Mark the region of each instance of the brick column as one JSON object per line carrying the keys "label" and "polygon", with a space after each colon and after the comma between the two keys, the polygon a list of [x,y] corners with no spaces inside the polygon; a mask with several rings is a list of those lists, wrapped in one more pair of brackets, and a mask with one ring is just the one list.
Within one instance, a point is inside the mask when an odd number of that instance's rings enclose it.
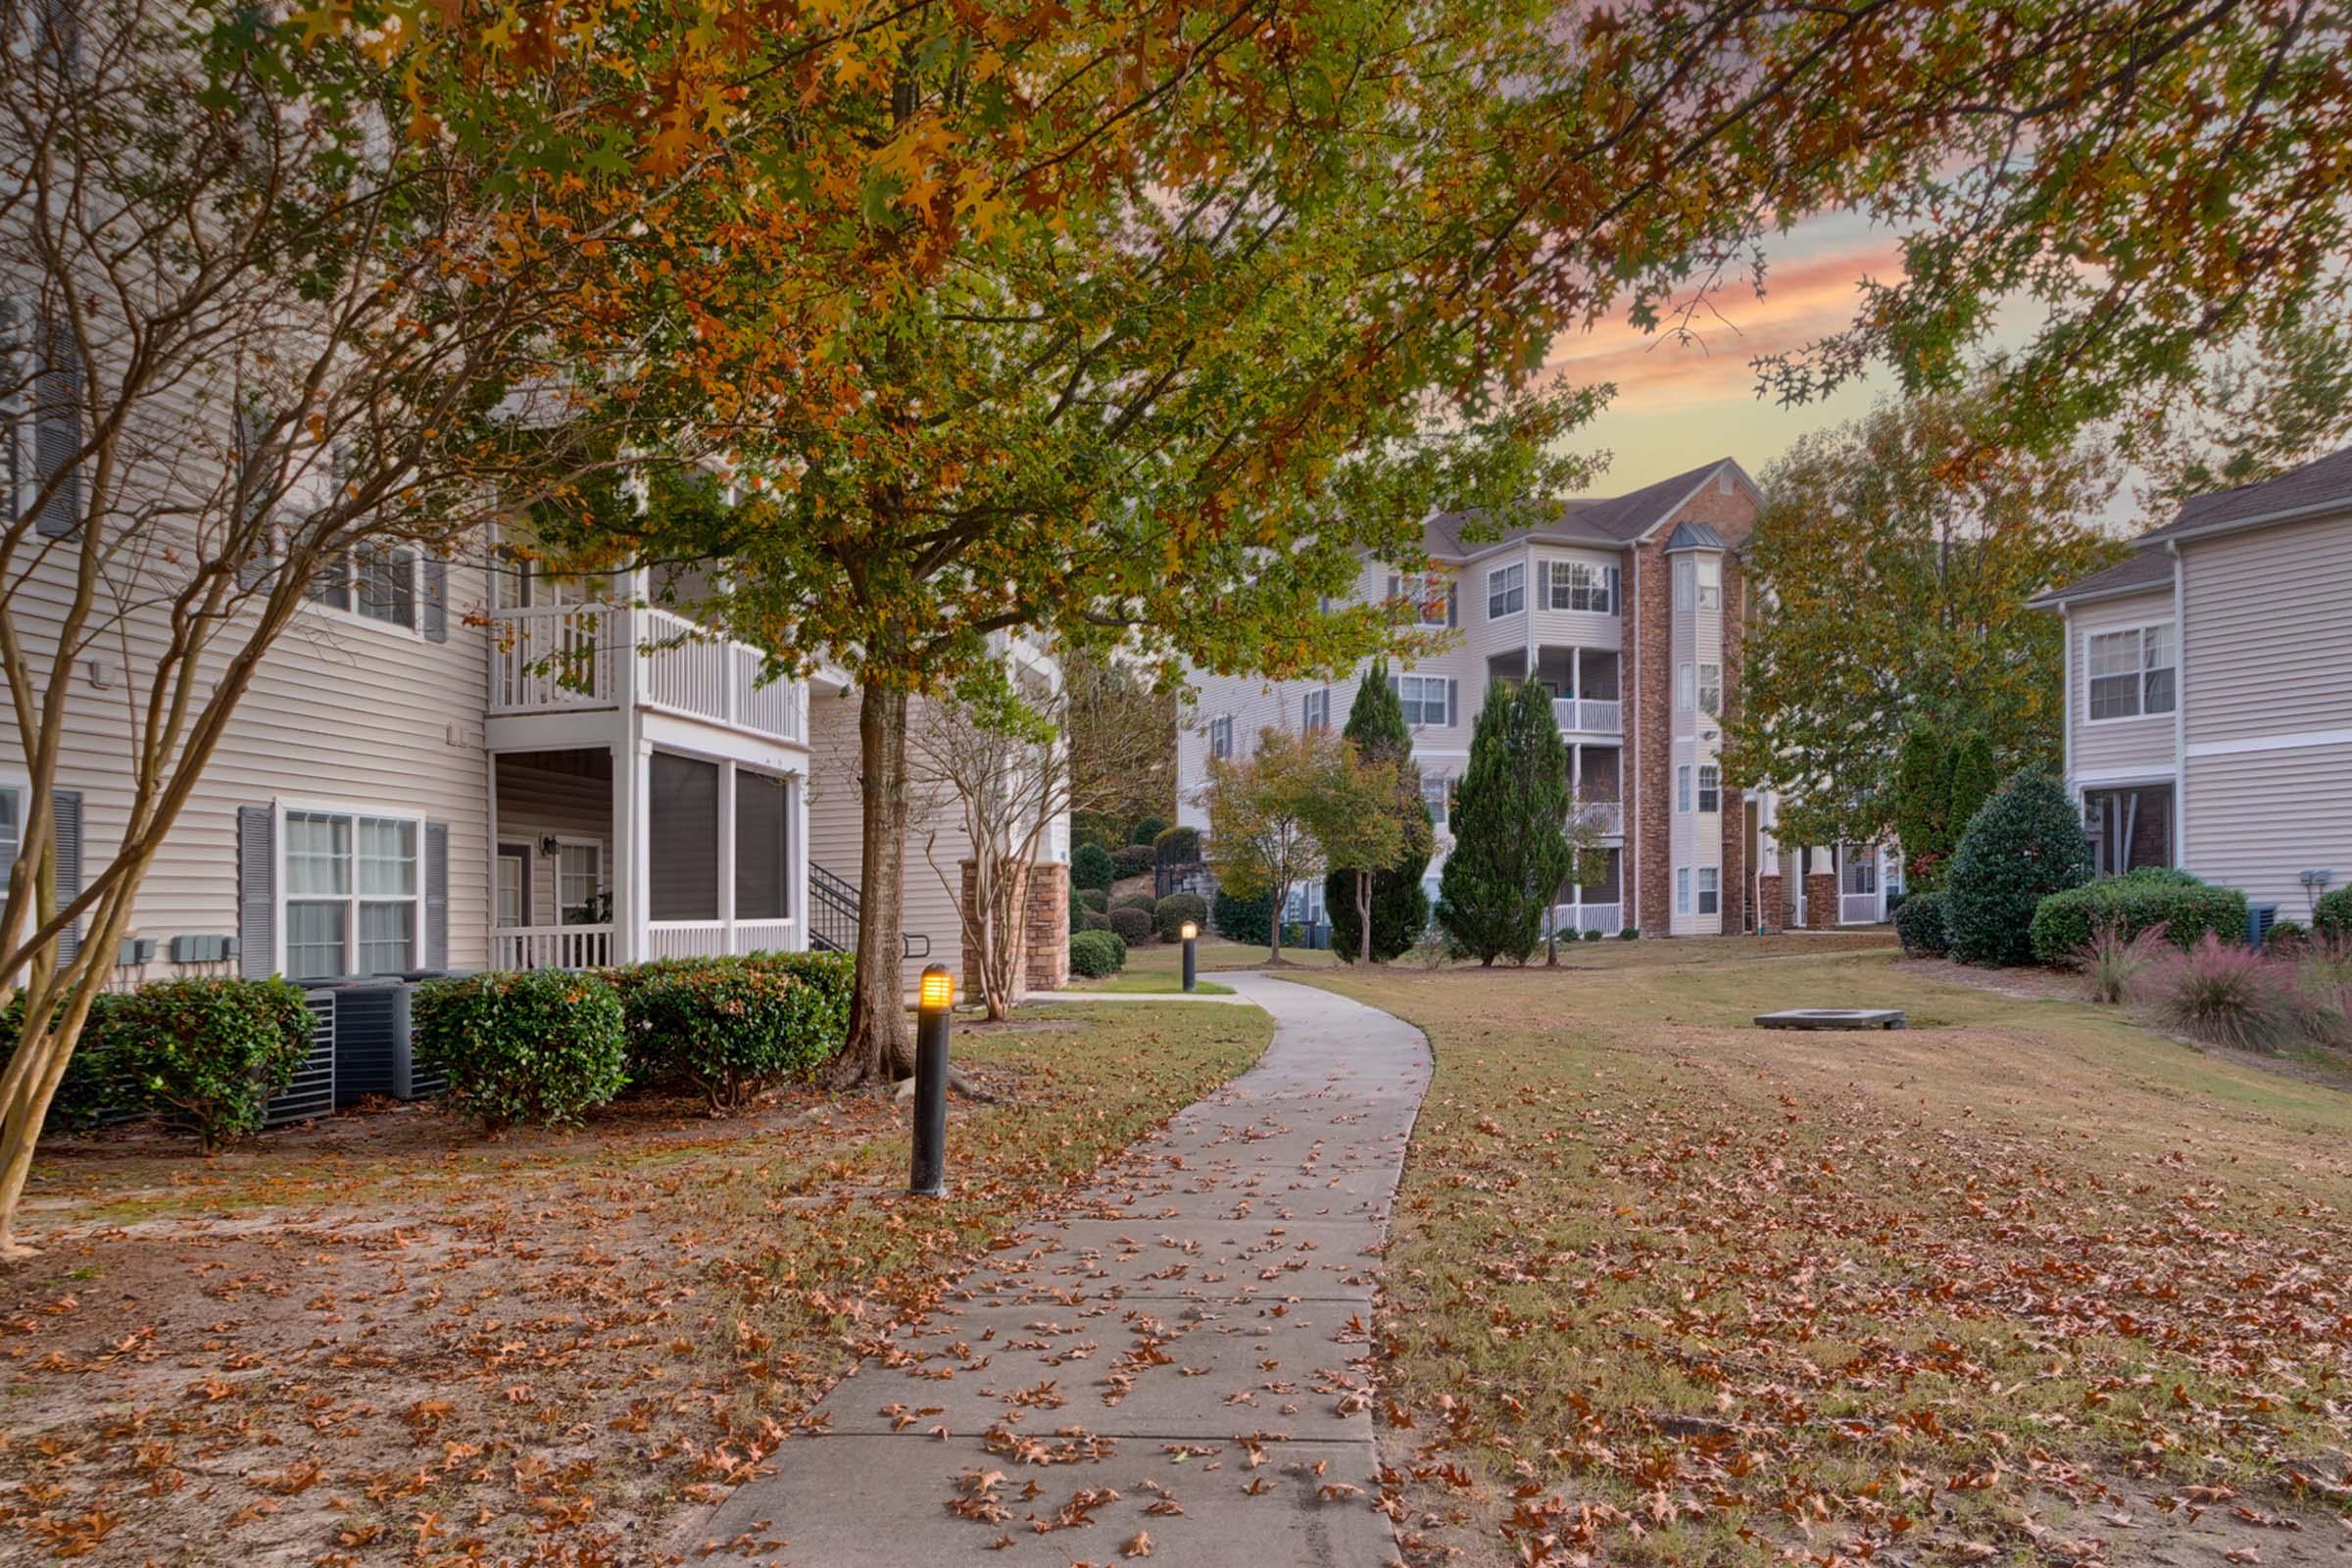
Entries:
{"label": "brick column", "polygon": [[1674,886],[1670,836],[1675,805],[1672,755],[1674,677],[1671,636],[1671,573],[1661,539],[1633,550],[1635,622],[1625,642],[1628,659],[1621,662],[1621,677],[1634,684],[1624,689],[1632,723],[1626,746],[1636,777],[1628,782],[1628,800],[1638,798],[1638,828],[1629,842],[1634,850],[1634,875],[1627,890],[1637,915],[1626,923],[1639,925],[1645,937],[1664,937],[1670,929]]}
{"label": "brick column", "polygon": [[1808,926],[1817,930],[1834,929],[1838,923],[1838,878],[1835,872],[1814,872],[1805,877],[1805,891]]}
{"label": "brick column", "polygon": [[1068,946],[1069,876],[1057,862],[1040,862],[1028,879],[1023,906],[1025,913],[1025,973],[1027,989],[1035,991],[1061,990],[1069,980]]}
{"label": "brick column", "polygon": [[1785,928],[1788,921],[1783,907],[1782,878],[1778,873],[1768,871],[1759,874],[1757,894],[1761,923],[1758,930]]}

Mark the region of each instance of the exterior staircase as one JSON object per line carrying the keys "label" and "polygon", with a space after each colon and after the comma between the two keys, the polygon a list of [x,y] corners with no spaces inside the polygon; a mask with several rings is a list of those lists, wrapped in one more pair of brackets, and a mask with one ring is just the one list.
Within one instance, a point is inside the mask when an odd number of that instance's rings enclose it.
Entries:
{"label": "exterior staircase", "polygon": [[[848,953],[856,950],[861,904],[859,888],[812,861],[808,868],[808,896],[811,918],[809,941],[811,950]],[[932,950],[931,938],[925,933],[902,932],[903,957],[909,959],[929,957]]]}

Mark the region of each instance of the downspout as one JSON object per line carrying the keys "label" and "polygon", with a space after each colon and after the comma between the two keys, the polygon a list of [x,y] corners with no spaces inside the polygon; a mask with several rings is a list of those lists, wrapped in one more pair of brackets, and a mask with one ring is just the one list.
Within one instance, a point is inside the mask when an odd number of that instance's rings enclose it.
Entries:
{"label": "downspout", "polygon": [[[1642,833],[1647,798],[1643,785],[1642,753],[1647,738],[1642,728],[1643,694],[1646,690],[1642,616],[1641,558],[1638,544],[1627,548],[1632,587],[1628,600],[1633,609],[1634,692],[1635,701],[1621,707],[1621,716],[1630,707],[1633,767],[1628,827],[1624,842],[1626,862],[1621,893],[1631,890],[1634,917],[1622,924],[1647,926],[1646,916],[1640,904],[1642,858]],[[1621,632],[1621,669],[1623,665],[1622,644],[1626,639]],[[1621,681],[1621,705],[1625,687]]]}
{"label": "downspout", "polygon": [[2167,540],[2167,549],[2174,563],[2174,619],[2176,662],[2174,722],[2175,756],[2175,802],[2173,814],[2174,865],[2187,869],[2187,777],[2185,746],[2185,712],[2188,697],[2186,685],[2188,655],[2185,639],[2185,564],[2177,540]]}

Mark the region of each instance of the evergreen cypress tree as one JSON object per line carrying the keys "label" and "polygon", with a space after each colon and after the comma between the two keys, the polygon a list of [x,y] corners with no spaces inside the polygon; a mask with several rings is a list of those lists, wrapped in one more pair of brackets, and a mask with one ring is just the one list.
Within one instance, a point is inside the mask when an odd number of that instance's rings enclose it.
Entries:
{"label": "evergreen cypress tree", "polygon": [[1491,682],[1475,730],[1467,769],[1455,792],[1452,817],[1454,845],[1442,873],[1437,918],[1456,952],[1490,965],[1499,956],[1523,963],[1542,939],[1544,918],[1567,873],[1572,855],[1563,827],[1570,802],[1565,752],[1547,694],[1537,683]]}
{"label": "evergreen cypress tree", "polygon": [[[1420,772],[1411,760],[1411,739],[1397,695],[1391,685],[1385,659],[1375,658],[1366,669],[1343,733],[1365,763],[1394,762],[1398,772],[1397,809],[1404,831],[1405,849],[1399,861],[1372,877],[1372,958],[1384,962],[1412,949],[1429,922],[1429,904],[1422,882],[1434,845],[1434,827],[1420,790]],[[1325,906],[1332,928],[1332,951],[1344,961],[1354,962],[1362,945],[1356,910],[1356,871],[1341,869],[1325,879]]]}
{"label": "evergreen cypress tree", "polygon": [[1955,849],[1974,817],[1988,799],[2003,785],[1989,741],[1982,730],[1971,728],[1961,734],[1951,752],[1947,833]]}
{"label": "evergreen cypress tree", "polygon": [[1916,892],[1926,892],[1941,886],[1954,836],[1948,815],[1951,801],[1950,762],[1937,725],[1925,721],[1914,724],[1905,734],[1897,757],[1893,817],[1904,864],[1911,872],[1906,885]]}

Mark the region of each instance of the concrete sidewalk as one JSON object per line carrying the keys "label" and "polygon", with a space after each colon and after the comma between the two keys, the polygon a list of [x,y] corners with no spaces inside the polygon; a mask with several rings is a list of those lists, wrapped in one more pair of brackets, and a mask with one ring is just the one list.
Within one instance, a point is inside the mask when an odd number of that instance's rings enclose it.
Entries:
{"label": "concrete sidewalk", "polygon": [[675,1545],[688,1553],[706,1540],[730,1544],[722,1560],[820,1568],[891,1568],[934,1562],[1067,1568],[1073,1562],[1123,1563],[1144,1535],[1152,1558],[1181,1565],[1385,1567],[1396,1558],[1389,1520],[1371,1508],[1377,1460],[1363,1373],[1376,1264],[1410,1127],[1429,1079],[1429,1053],[1420,1032],[1380,1010],[1317,990],[1252,975],[1225,977],[1278,1023],[1261,1064],[1177,1115],[1165,1131],[1106,1169],[1058,1221],[1038,1226],[836,1388],[815,1413],[822,1432],[795,1434],[769,1459],[774,1470],[681,1529]]}

